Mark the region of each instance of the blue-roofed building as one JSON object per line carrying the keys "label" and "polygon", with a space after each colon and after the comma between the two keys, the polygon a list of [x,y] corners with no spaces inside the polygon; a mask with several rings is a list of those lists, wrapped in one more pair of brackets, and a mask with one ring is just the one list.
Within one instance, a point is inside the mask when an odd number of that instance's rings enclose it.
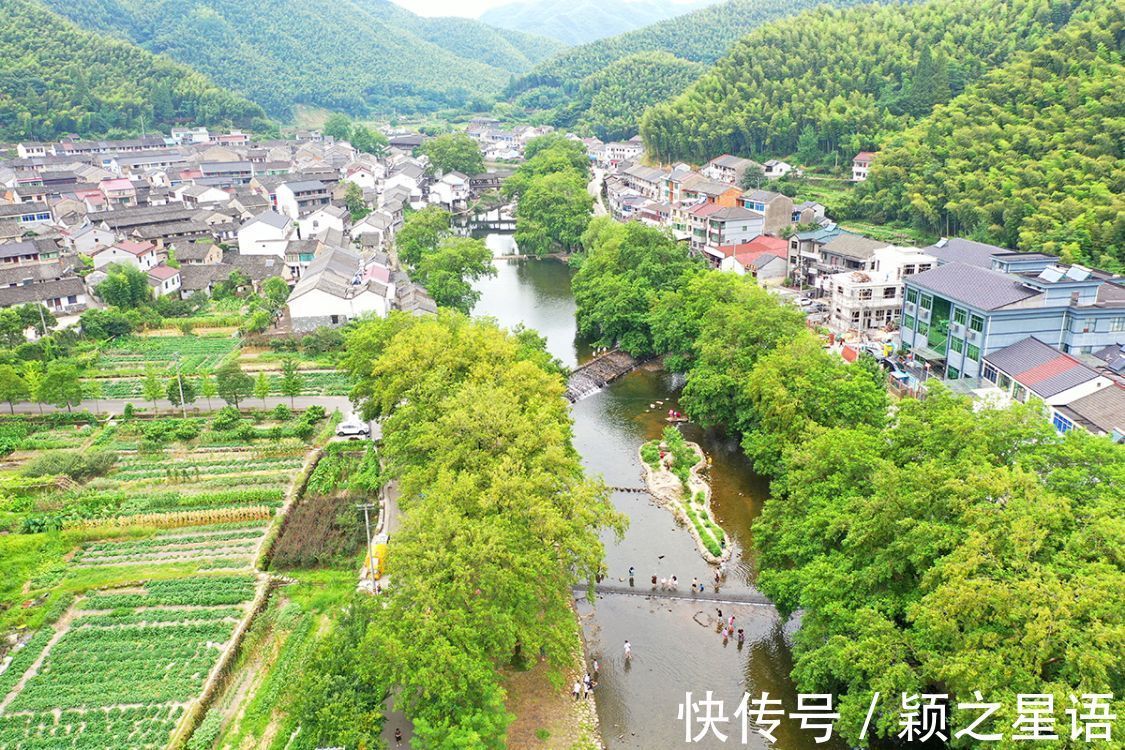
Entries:
{"label": "blue-roofed building", "polygon": [[900,331],[903,348],[930,365],[932,371],[949,379],[980,378],[983,358],[1031,336],[1063,352],[1082,356],[1125,340],[1125,286],[1119,278],[1080,266],[1059,265],[1056,257],[1035,253],[1018,253],[958,239],[924,249],[941,263],[937,268],[904,279],[905,289]]}

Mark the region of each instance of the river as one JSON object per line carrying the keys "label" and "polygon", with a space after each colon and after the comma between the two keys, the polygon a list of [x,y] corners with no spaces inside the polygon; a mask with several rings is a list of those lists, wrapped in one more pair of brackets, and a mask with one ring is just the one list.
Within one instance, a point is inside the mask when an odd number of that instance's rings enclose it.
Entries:
{"label": "river", "polygon": [[[650,575],[679,577],[682,600],[623,595],[600,596],[594,607],[582,602],[579,607],[590,653],[599,659],[601,670],[595,695],[603,736],[610,750],[657,750],[686,746],[684,725],[677,713],[689,690],[696,702],[709,691],[724,702],[729,723],[718,727],[728,736],[723,743],[713,733],[690,748],[771,747],[769,743],[751,729],[745,744],[734,712],[744,690],[755,697],[768,690],[770,698],[781,698],[787,711],[797,707],[785,624],[771,606],[693,602],[686,590],[693,576],[710,583],[714,570],[698,555],[691,535],[643,493],[614,492],[613,504],[630,518],[629,529],[620,541],[608,535],[605,540],[610,583],[627,586],[629,566],[636,567],[636,588],[642,593],[650,589]],[[638,450],[640,444],[661,434],[667,409],[676,407],[673,377],[654,367],[644,367],[573,405],[575,444],[588,471],[615,487],[642,487]],[[490,235],[485,238],[494,252],[497,275],[477,285],[482,295],[473,315],[494,317],[504,327],[523,325],[544,334],[549,351],[570,367],[586,359],[591,351],[577,340],[570,268],[559,261],[504,259],[517,251],[510,235]],[[686,425],[686,435],[700,443],[713,461],[711,473],[715,514],[735,547],[723,593],[753,593],[754,564],[750,554],[750,526],[769,490],[731,441]],[[778,741],[772,747],[793,750],[841,746],[817,744],[788,719],[775,732]],[[717,632],[717,607],[747,633],[745,648],[723,643]],[[623,643],[630,640],[634,656],[628,665],[623,659]]]}

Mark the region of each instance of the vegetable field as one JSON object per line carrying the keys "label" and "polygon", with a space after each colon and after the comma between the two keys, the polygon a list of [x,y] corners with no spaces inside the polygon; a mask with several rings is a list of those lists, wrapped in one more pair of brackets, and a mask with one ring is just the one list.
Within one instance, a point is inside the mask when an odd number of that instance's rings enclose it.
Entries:
{"label": "vegetable field", "polygon": [[142,375],[151,369],[170,375],[175,373],[178,359],[181,374],[190,375],[213,371],[239,347],[239,339],[229,336],[146,336],[142,337],[127,337],[111,343],[100,352],[95,362],[95,367],[104,374],[117,376]]}
{"label": "vegetable field", "polygon": [[[74,604],[72,619],[62,625],[31,667],[24,672],[26,681],[0,699],[0,747],[51,750],[67,748],[163,748],[188,703],[197,697],[253,598],[256,582],[251,575],[234,576],[200,576],[151,582],[141,586],[93,593]],[[97,546],[89,552],[100,555],[111,550]],[[211,536],[227,533],[213,530]]]}

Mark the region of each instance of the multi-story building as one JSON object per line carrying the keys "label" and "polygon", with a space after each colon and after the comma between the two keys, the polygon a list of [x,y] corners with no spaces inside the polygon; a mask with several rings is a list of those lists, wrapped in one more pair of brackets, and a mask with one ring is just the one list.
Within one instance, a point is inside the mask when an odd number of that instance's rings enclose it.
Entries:
{"label": "multi-story building", "polygon": [[857,154],[853,159],[853,167],[852,182],[861,182],[866,180],[869,173],[870,167],[876,156],[874,152],[863,151]]}
{"label": "multi-story building", "polygon": [[884,248],[887,244],[844,231],[832,223],[825,227],[813,231],[797,233],[790,237],[789,254],[789,275],[796,285],[807,290],[808,295],[814,297],[826,296],[828,292],[826,277],[847,271],[869,271],[873,269],[875,251]]}
{"label": "multi-story building", "polygon": [[930,365],[931,371],[951,379],[981,377],[983,357],[1031,336],[1068,354],[1087,354],[1125,339],[1125,287],[1117,277],[1076,265],[1060,265],[1054,257],[1036,253],[1013,253],[995,247],[989,267],[954,260],[906,279],[901,328],[902,346]]}
{"label": "multi-story building", "polygon": [[276,194],[277,211],[287,216],[291,219],[296,220],[331,202],[327,187],[319,180],[299,180],[284,183],[277,187]]}
{"label": "multi-story building", "polygon": [[899,320],[902,306],[903,278],[930,269],[936,265],[936,260],[919,249],[889,246],[875,251],[870,270],[842,272],[826,277],[829,299],[829,326],[837,331],[857,330],[861,332],[885,327]]}

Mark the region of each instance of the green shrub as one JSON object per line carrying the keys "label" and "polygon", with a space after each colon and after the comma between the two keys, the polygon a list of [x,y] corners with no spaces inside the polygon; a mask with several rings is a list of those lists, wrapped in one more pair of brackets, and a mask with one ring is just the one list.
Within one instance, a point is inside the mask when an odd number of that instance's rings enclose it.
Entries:
{"label": "green shrub", "polygon": [[651,441],[642,445],[641,450],[641,456],[643,461],[650,466],[655,469],[659,467],[660,453],[659,445],[657,441]]}
{"label": "green shrub", "polygon": [[228,405],[219,410],[213,419],[211,425],[214,430],[219,431],[227,431],[235,429],[241,423],[242,419],[241,414],[236,407]]}
{"label": "green shrub", "polygon": [[109,471],[117,460],[117,453],[110,451],[89,451],[84,453],[58,451],[39,455],[23,469],[24,476],[66,476],[76,481],[81,481],[104,474]]}
{"label": "green shrub", "polygon": [[292,417],[291,409],[283,404],[279,404],[272,410],[271,415],[272,419],[283,422],[290,420]]}

